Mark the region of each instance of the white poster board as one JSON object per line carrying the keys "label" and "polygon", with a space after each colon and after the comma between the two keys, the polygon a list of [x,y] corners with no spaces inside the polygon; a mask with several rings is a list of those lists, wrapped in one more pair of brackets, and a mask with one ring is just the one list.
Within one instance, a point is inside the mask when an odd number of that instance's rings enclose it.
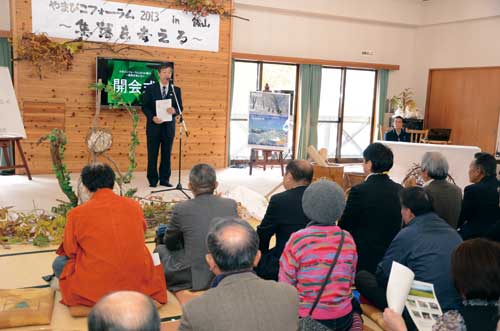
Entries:
{"label": "white poster board", "polygon": [[7,67],[0,67],[0,137],[11,136],[26,138],[26,134],[14,89],[9,71]]}
{"label": "white poster board", "polygon": [[51,37],[70,39],[82,38],[84,40],[122,44],[210,51],[219,52],[219,37],[220,15],[209,15],[205,17],[196,17],[181,10],[130,4],[126,2],[116,2],[104,0],[66,0],[62,1],[52,0],[32,0],[32,32],[37,33],[45,33]]}

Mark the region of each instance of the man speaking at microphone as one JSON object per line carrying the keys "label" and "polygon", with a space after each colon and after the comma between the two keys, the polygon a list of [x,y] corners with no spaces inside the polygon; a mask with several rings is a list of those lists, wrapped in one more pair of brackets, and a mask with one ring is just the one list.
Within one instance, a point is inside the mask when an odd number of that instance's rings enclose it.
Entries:
{"label": "man speaking at microphone", "polygon": [[[163,186],[172,187],[169,181],[171,174],[171,154],[173,142],[175,135],[175,116],[179,114],[183,109],[182,105],[181,88],[173,86],[172,78],[173,70],[172,64],[168,63],[161,65],[158,69],[160,81],[146,87],[143,94],[142,109],[147,118],[146,132],[147,140],[147,150],[148,156],[147,177],[150,187],[156,187],[158,183]],[[173,116],[171,121],[163,121],[157,115],[156,100],[171,99],[171,107],[167,109],[167,113]],[[160,164],[158,172],[158,154],[160,150]]]}

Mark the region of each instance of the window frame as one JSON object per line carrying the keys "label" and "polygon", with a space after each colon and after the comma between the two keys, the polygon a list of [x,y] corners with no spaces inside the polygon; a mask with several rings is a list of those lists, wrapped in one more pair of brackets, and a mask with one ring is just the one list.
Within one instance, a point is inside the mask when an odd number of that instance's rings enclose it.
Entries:
{"label": "window frame", "polygon": [[[293,124],[294,130],[292,138],[291,158],[295,160],[296,152],[296,148],[298,136],[297,128],[297,124],[298,116],[297,117],[298,110],[299,79],[300,71],[300,64],[295,63],[277,62],[266,61],[250,60],[241,59],[233,58],[232,60],[236,62],[254,63],[257,64],[257,87],[256,91],[263,91],[263,74],[264,64],[275,64],[280,65],[295,66],[296,70],[295,85],[295,91],[293,99]],[[229,151],[229,158],[230,163],[242,163],[250,161],[248,160],[241,160],[232,159]],[[232,121],[248,121],[248,119],[232,119],[230,115],[229,122],[230,127]],[[231,98],[231,108],[233,101]]]}
{"label": "window frame", "polygon": [[341,71],[340,93],[338,115],[338,121],[322,121],[318,119],[318,123],[337,123],[337,138],[336,142],[337,146],[334,159],[329,158],[328,161],[339,163],[351,163],[363,161],[363,158],[342,158],[341,154],[343,139],[344,114],[346,78],[347,70],[367,71],[371,71],[375,72],[371,118],[370,129],[370,143],[374,142],[373,141],[376,110],[376,100],[378,85],[378,70],[367,68],[357,68],[347,67],[327,66],[323,65],[321,69],[340,69]]}

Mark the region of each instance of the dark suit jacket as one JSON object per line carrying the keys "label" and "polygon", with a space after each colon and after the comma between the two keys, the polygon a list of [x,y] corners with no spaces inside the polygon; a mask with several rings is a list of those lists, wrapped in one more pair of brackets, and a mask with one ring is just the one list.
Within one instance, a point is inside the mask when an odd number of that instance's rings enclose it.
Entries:
{"label": "dark suit jacket", "polygon": [[168,225],[168,229],[165,235],[165,244],[170,249],[177,247],[178,233],[182,233],[185,247],[185,252],[191,267],[192,281],[192,290],[205,290],[210,286],[213,276],[205,260],[205,255],[207,254],[206,239],[208,231],[213,219],[219,217],[237,216],[237,205],[235,200],[218,197],[212,194],[202,194],[193,199],[176,204],[173,211],[173,215]]}
{"label": "dark suit jacket", "polygon": [[[153,123],[153,117],[157,115],[156,110],[156,101],[162,99],[160,84],[157,82],[146,87],[143,94],[142,99],[143,104],[142,109],[147,118],[146,133],[150,136],[158,136],[163,133],[166,133],[167,137],[175,137],[175,120],[158,124]],[[181,91],[180,87],[175,87],[175,91],[179,104],[176,101],[172,91],[171,85],[169,85],[166,99],[172,99],[172,106],[179,115],[179,109],[183,111]]]}
{"label": "dark suit jacket", "polygon": [[445,220],[445,221],[456,230],[461,210],[462,200],[462,190],[456,185],[451,183],[444,179],[442,180],[434,180],[428,185],[423,188],[432,196],[434,210],[438,216]]}
{"label": "dark suit jacket", "polygon": [[291,234],[305,227],[308,222],[307,218],[304,214],[302,207],[302,197],[307,186],[301,186],[275,195],[271,197],[266,213],[261,223],[257,228],[257,232],[259,236],[260,242],[259,250],[263,253],[269,252],[269,243],[272,236],[276,234],[276,245],[272,252],[279,259]]}
{"label": "dark suit jacket", "polygon": [[460,233],[464,239],[470,239],[484,236],[493,225],[500,219],[499,198],[499,182],[494,175],[482,179],[480,182],[467,186],[464,191],[464,196],[459,223]]}
{"label": "dark suit jacket", "polygon": [[344,212],[339,222],[339,226],[351,233],[355,241],[358,252],[358,271],[364,270],[374,273],[378,264],[384,255],[391,242],[401,228],[402,221],[400,205],[398,194],[402,186],[392,181],[387,175],[377,174],[373,174],[368,177],[365,182],[355,186],[350,191]]}
{"label": "dark suit jacket", "polygon": [[410,142],[410,134],[408,134],[404,128],[403,128],[400,133],[400,135],[399,136],[395,130],[396,129],[393,129],[385,133],[384,138],[385,141],[391,141]]}
{"label": "dark suit jacket", "polygon": [[190,301],[184,305],[181,322],[178,331],[185,331],[191,330],[200,331],[220,331],[224,330],[253,331],[283,331],[298,330],[298,309],[299,301],[298,294],[295,288],[288,284],[261,279],[253,273],[247,272],[227,276],[220,282],[218,286],[209,290],[201,296]]}

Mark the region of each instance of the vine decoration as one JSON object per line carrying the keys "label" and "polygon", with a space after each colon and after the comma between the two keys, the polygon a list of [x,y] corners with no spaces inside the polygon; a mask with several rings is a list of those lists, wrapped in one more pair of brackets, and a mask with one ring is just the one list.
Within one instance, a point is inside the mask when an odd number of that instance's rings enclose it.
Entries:
{"label": "vine decoration", "polygon": [[[241,19],[249,22],[249,19],[242,17],[234,15],[232,10],[226,10],[226,0],[175,0],[175,4],[182,7],[184,11],[192,14],[196,18],[205,17],[210,14],[214,14],[219,15],[223,17],[232,17]],[[169,2],[168,1],[161,1],[163,2]]]}
{"label": "vine decoration", "polygon": [[87,51],[96,51],[105,50],[115,54],[121,53],[125,51],[134,50],[138,51],[153,57],[153,54],[143,49],[129,45],[125,45],[118,43],[109,43],[89,41],[79,38],[64,42],[58,42],[54,41],[45,34],[40,34],[25,32],[17,42],[11,41],[16,51],[16,57],[13,61],[26,61],[31,63],[35,68],[35,72],[40,79],[43,79],[43,69],[60,73],[64,71],[69,71],[72,67],[75,55]]}
{"label": "vine decoration", "polygon": [[[125,101],[122,93],[116,92],[112,84],[108,84],[106,85],[99,80],[98,82],[89,86],[89,88],[97,91],[97,103],[100,99],[100,95],[103,90],[106,91],[110,99],[110,107],[113,109],[124,108],[132,118],[132,128],[130,132],[130,141],[128,155],[129,164],[126,173],[122,174],[114,160],[105,153],[107,149],[103,150],[96,145],[99,140],[92,141],[87,139],[87,144],[89,147],[94,163],[96,160],[97,156],[102,156],[112,163],[116,170],[118,175],[116,181],[120,188],[120,193],[128,197],[132,197],[137,192],[137,188],[131,188],[123,194],[123,184],[130,184],[133,177],[133,173],[137,167],[136,154],[136,148],[140,143],[137,132],[139,120],[139,116],[136,109],[132,106],[130,102]],[[98,128],[98,122],[100,111],[100,104],[98,103],[91,130],[90,131],[88,137],[93,133],[98,133],[100,137],[104,136],[100,132],[107,132],[102,129]],[[111,146],[111,142],[109,142],[109,147]]]}
{"label": "vine decoration", "polygon": [[83,42],[74,40],[61,43],[52,41],[46,34],[24,33],[15,47],[17,56],[14,60],[21,61],[29,61],[35,66],[37,75],[42,79],[43,68],[47,68],[57,72],[66,71],[70,70],[72,66],[75,54],[82,51],[83,46]]}
{"label": "vine decoration", "polygon": [[48,140],[50,144],[50,150],[52,161],[54,171],[60,187],[63,192],[68,198],[70,202],[62,202],[62,205],[56,207],[65,215],[68,210],[77,206],[78,204],[78,198],[71,185],[71,177],[66,165],[64,162],[64,157],[67,141],[66,135],[62,129],[55,128],[48,134],[40,138],[37,143],[38,144]]}
{"label": "vine decoration", "polygon": [[[413,163],[412,167],[410,168],[401,183],[403,187],[423,186],[425,182],[424,181],[422,174],[422,170],[421,165],[417,163]],[[447,179],[450,183],[456,184],[455,180],[452,176],[448,174]]]}

